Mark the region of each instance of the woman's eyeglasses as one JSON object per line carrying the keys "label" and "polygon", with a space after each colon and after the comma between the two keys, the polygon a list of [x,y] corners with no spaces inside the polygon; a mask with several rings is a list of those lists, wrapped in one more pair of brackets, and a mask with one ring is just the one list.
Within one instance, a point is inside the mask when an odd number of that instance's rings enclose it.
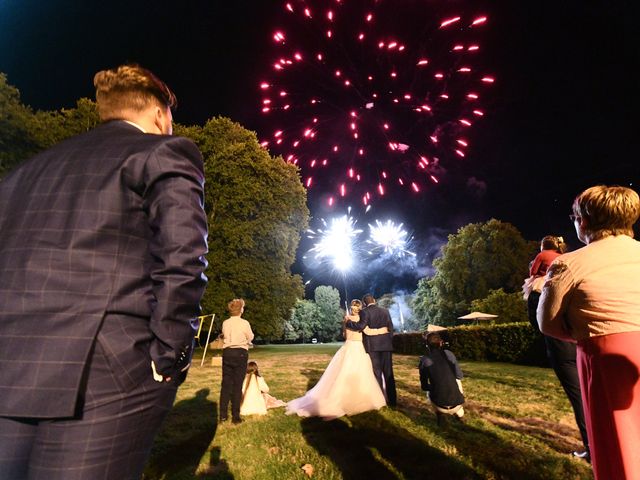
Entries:
{"label": "woman's eyeglasses", "polygon": [[580,216],[574,214],[570,214],[569,217],[572,222],[576,222],[575,221],[580,218]]}

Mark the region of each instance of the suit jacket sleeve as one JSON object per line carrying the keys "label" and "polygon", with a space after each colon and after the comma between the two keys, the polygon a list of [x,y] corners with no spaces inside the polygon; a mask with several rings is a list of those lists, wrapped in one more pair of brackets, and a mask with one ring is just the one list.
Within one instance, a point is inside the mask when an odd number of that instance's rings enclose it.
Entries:
{"label": "suit jacket sleeve", "polygon": [[349,320],[345,321],[345,327],[350,330],[357,331],[361,331],[368,326],[368,322],[367,315],[364,309],[359,312],[360,318],[358,322],[353,322],[355,321]]}
{"label": "suit jacket sleeve", "polygon": [[538,305],[537,310],[537,319],[540,330],[543,334],[571,342],[576,342],[571,336],[569,324],[567,316],[568,305],[575,283],[574,279],[566,264],[561,261],[555,261],[549,268]]}
{"label": "suit jacket sleeve", "polygon": [[190,363],[193,346],[193,339],[197,329],[196,318],[200,312],[199,303],[207,281],[203,271],[206,267],[207,239],[206,215],[204,211],[204,178],[202,157],[196,146],[189,140],[174,136],[157,146],[147,159],[144,198],[144,209],[147,214],[151,237],[149,249],[152,259],[150,270],[155,301],[149,326],[155,336],[150,353],[158,372],[165,376],[172,376]]}

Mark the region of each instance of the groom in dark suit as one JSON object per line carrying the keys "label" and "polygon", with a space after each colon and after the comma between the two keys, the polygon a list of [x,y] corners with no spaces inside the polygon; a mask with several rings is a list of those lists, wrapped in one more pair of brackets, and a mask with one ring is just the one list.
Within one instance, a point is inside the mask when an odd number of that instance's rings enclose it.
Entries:
{"label": "groom in dark suit", "polygon": [[203,208],[203,160],[197,148],[190,140],[172,136],[172,109],[176,97],[162,81],[140,66],[128,65],[97,73],[94,79],[98,108],[103,124],[93,130],[68,140],[25,162],[0,182],[0,479],[140,479],[154,437],[189,367],[200,301],[205,286],[206,218]]}
{"label": "groom in dark suit", "polygon": [[393,340],[393,324],[388,310],[378,306],[372,294],[366,294],[363,298],[364,309],[359,312],[360,319],[357,323],[349,320],[345,322],[346,328],[358,331],[364,330],[367,326],[371,328],[380,328],[387,327],[389,333],[378,335],[363,335],[364,346],[371,359],[373,370],[387,401],[387,405],[396,406],[396,389],[392,362]]}

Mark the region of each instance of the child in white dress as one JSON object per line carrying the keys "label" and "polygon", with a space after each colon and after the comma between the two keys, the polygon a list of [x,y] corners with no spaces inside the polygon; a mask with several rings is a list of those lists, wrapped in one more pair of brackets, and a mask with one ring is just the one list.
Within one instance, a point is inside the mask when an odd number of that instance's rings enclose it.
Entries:
{"label": "child in white dress", "polygon": [[243,393],[240,411],[240,415],[265,415],[268,408],[275,408],[285,406],[285,402],[277,399],[268,394],[269,388],[266,382],[259,372],[258,367],[256,362],[251,361],[247,365],[247,373],[243,385]]}

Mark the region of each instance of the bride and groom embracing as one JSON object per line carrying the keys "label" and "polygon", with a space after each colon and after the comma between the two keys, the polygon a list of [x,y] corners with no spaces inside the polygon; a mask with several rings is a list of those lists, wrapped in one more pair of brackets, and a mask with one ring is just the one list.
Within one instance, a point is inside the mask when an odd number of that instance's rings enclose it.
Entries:
{"label": "bride and groom embracing", "polygon": [[392,349],[393,325],[388,311],[376,305],[375,298],[370,294],[363,296],[363,301],[351,300],[351,315],[346,314],[343,325],[345,343],[335,354],[317,384],[302,397],[288,402],[286,413],[304,417],[317,416],[325,418],[336,418],[345,415],[352,415],[371,410],[376,410],[386,405],[396,406],[396,391],[392,363]]}

